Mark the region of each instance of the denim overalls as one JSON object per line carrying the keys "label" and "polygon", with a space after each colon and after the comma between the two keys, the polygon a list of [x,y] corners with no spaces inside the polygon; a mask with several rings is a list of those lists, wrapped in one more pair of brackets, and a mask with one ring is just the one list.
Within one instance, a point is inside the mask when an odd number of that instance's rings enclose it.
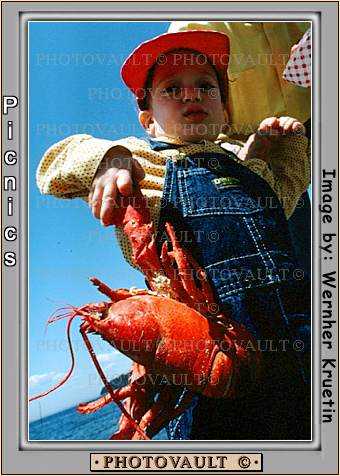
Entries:
{"label": "denim overalls", "polygon": [[[232,319],[241,323],[255,336],[263,359],[264,370],[262,380],[243,397],[235,400],[207,398],[199,394],[190,409],[170,424],[168,431],[170,439],[274,440],[285,439],[310,439],[310,285],[304,271],[297,266],[285,216],[280,202],[267,182],[244,166],[233,160],[233,152],[220,153],[201,153],[167,161],[157,241],[159,248],[166,237],[164,226],[166,221],[172,222],[183,247],[187,248],[206,271],[218,302],[222,309],[231,314]],[[156,150],[174,149],[173,145],[150,140],[151,147]]]}

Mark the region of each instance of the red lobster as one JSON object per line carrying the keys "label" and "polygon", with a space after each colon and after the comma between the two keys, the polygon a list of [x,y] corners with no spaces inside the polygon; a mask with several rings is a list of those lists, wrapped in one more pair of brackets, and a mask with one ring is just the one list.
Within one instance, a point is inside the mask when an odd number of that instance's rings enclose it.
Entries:
{"label": "red lobster", "polygon": [[[150,439],[172,419],[179,415],[190,405],[194,393],[198,392],[209,397],[222,398],[235,398],[258,379],[260,366],[259,354],[252,337],[243,326],[232,321],[228,315],[220,312],[215,302],[214,296],[203,269],[196,263],[190,253],[181,247],[171,224],[166,222],[166,230],[171,243],[171,251],[167,242],[163,243],[160,257],[157,251],[153,227],[145,198],[138,189],[133,197],[121,197],[121,207],[117,210],[115,224],[122,227],[130,240],[134,260],[147,278],[151,290],[125,289],[113,290],[95,278],[90,279],[111,301],[71,309],[65,314],[52,317],[49,323],[68,316],[68,336],[72,359],[71,369],[60,382],[49,390],[30,399],[40,398],[61,386],[70,376],[73,370],[74,360],[70,336],[70,324],[77,315],[83,320],[79,330],[108,393],[94,402],[79,404],[78,411],[82,413],[91,413],[111,402],[115,402],[122,411],[119,429],[110,439]],[[134,361],[129,384],[125,387],[113,390],[102,371],[87,335],[89,333],[98,333],[101,337]],[[188,388],[187,392],[181,402],[177,403],[179,386]]]}

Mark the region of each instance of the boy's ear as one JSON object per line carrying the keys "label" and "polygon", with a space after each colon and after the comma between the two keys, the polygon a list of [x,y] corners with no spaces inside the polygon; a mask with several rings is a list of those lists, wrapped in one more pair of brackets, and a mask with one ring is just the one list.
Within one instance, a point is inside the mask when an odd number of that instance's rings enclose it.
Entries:
{"label": "boy's ear", "polygon": [[149,110],[139,111],[139,121],[143,128],[151,135],[153,135],[153,123],[154,123],[152,114],[151,113]]}

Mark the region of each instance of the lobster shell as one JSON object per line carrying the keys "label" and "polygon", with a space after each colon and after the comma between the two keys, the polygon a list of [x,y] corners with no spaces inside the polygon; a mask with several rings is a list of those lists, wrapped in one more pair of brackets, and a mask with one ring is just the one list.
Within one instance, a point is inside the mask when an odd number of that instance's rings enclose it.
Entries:
{"label": "lobster shell", "polygon": [[249,371],[247,384],[256,379],[253,370],[259,368],[255,365],[256,355],[253,345],[249,346],[252,337],[245,329],[235,323],[212,322],[193,309],[184,304],[169,298],[151,295],[130,297],[112,304],[102,318],[91,321],[89,331],[97,332],[105,340],[134,361],[146,367],[149,374],[167,379],[171,383],[188,387],[195,392],[199,392],[209,397],[234,397],[236,389],[239,396],[239,367],[247,367]]}

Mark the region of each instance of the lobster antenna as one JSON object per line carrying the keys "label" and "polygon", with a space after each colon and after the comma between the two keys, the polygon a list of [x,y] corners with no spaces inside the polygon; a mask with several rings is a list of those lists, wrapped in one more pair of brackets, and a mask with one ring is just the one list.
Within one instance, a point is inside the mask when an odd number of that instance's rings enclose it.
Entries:
{"label": "lobster antenna", "polygon": [[127,417],[134,427],[137,432],[141,435],[144,440],[150,440],[145,433],[131,415],[127,411],[122,403],[115,397],[114,392],[103,371],[94,352],[93,348],[90,342],[86,333],[83,329],[80,329],[81,334],[94,364],[102,381],[112,400],[119,408],[123,414]]}
{"label": "lobster antenna", "polygon": [[29,398],[29,402],[31,402],[45,396],[54,391],[63,385],[70,377],[71,376],[74,369],[75,364],[75,360],[73,348],[70,334],[71,324],[73,320],[77,315],[75,312],[74,314],[69,317],[67,325],[67,337],[71,358],[71,365],[69,370],[68,371],[60,381],[48,390],[39,394]]}
{"label": "lobster antenna", "polygon": [[[70,310],[75,309],[73,305],[67,305],[67,306],[57,309],[49,318],[46,322],[44,331],[44,335],[46,335],[47,331],[49,325],[56,322],[56,321],[64,319],[70,317]],[[62,315],[60,311],[66,311]]]}

